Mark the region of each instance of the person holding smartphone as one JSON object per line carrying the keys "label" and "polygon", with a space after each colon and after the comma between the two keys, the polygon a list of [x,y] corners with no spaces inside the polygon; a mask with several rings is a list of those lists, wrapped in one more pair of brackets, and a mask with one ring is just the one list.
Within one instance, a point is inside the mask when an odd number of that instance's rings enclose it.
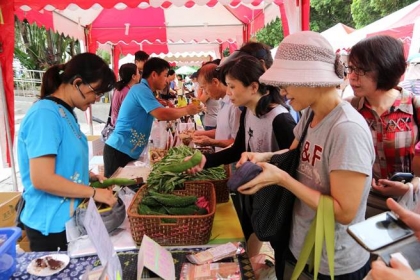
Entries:
{"label": "person holding smartphone", "polygon": [[[420,271],[418,270],[414,271],[414,270],[404,265],[402,262],[395,258],[391,258],[389,267],[381,260],[377,260],[372,263],[372,268],[367,278],[367,279],[372,280],[386,280],[390,279],[397,280],[420,280]],[[398,215],[400,220],[402,221],[415,232],[416,237],[420,242],[420,213],[416,213],[405,208],[400,205],[393,199],[390,198],[386,201],[388,208]]]}
{"label": "person holding smartphone", "polygon": [[403,44],[398,40],[390,36],[378,35],[362,40],[352,47],[348,61],[347,69],[349,82],[356,96],[349,100],[353,106],[366,120],[372,133],[376,154],[373,172],[372,188],[369,196],[366,216],[369,217],[388,210],[385,203],[386,198],[390,196],[399,196],[405,194],[411,185],[415,186],[416,182],[397,183],[388,179],[397,172],[413,172],[413,166],[414,146],[418,138],[418,129],[420,121],[420,97],[398,86],[401,76],[405,73],[406,67]]}

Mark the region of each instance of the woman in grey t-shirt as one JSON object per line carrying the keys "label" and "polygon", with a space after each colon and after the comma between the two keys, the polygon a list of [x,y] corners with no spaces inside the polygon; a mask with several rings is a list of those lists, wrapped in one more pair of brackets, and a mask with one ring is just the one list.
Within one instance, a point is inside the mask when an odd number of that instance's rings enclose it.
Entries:
{"label": "woman in grey t-shirt", "polygon": [[[279,185],[285,187],[296,196],[292,217],[292,226],[289,247],[290,252],[285,252],[293,262],[299,258],[305,238],[316,213],[321,195],[331,196],[334,204],[335,228],[335,239],[334,278],[341,280],[363,279],[369,270],[369,254],[346,233],[347,226],[364,220],[367,199],[370,187],[372,165],[374,161],[374,151],[371,134],[364,118],[348,103],[342,100],[335,89],[342,81],[344,69],[328,41],[318,33],[307,31],[290,34],[281,43],[276,54],[273,66],[260,78],[260,82],[281,87],[281,93],[290,100],[290,105],[297,111],[306,109],[300,121],[294,130],[295,139],[289,149],[296,148],[309,117],[313,112],[313,116],[303,143],[296,178],[270,164],[261,162],[270,160],[273,153],[243,153],[239,164],[249,160],[259,163],[263,170],[262,174],[237,189],[244,194],[253,194],[263,187],[270,185]],[[331,279],[326,252],[322,254],[318,279]],[[276,266],[277,278],[282,279],[284,275],[279,275],[280,268]]]}

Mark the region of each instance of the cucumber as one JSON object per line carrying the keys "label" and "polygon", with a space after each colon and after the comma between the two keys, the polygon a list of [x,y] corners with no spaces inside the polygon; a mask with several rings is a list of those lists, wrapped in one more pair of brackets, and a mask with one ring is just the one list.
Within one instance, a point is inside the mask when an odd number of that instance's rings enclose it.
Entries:
{"label": "cucumber", "polygon": [[173,197],[153,196],[153,198],[164,206],[171,207],[180,207],[187,206],[195,204],[197,200],[197,196],[176,196],[174,195]]}
{"label": "cucumber", "polygon": [[165,208],[166,212],[171,215],[194,215],[198,213],[200,208],[198,206],[194,205],[189,205],[191,206],[183,207],[169,207]]}
{"label": "cucumber", "polygon": [[105,188],[109,187],[113,185],[121,185],[125,186],[138,184],[137,183],[137,181],[132,179],[120,178],[110,178],[105,180],[101,183],[100,181],[95,181],[90,183],[90,186],[94,188]]}
{"label": "cucumber", "polygon": [[161,213],[153,210],[148,206],[144,204],[140,204],[138,207],[138,213],[142,215],[165,215]]}
{"label": "cucumber", "polygon": [[154,207],[161,206],[161,204],[154,199],[154,198],[150,196],[145,196],[147,197],[143,197],[142,201],[141,199],[141,204],[144,204],[150,207]]}
{"label": "cucumber", "polygon": [[196,150],[189,160],[175,163],[163,166],[159,168],[162,173],[167,171],[175,173],[181,173],[201,163],[202,157],[202,153],[198,150]]}

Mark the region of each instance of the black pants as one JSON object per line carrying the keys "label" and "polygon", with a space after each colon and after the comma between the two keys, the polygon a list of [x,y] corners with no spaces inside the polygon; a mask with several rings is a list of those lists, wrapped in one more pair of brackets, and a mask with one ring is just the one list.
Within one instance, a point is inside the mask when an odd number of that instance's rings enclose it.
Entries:
{"label": "black pants", "polygon": [[30,250],[36,252],[40,252],[57,251],[59,247],[61,251],[67,251],[67,246],[66,231],[58,233],[51,233],[47,236],[43,235],[40,231],[36,230],[24,225],[25,230],[30,243]]}
{"label": "black pants", "polygon": [[103,153],[104,167],[104,176],[109,178],[113,175],[116,170],[120,167],[125,167],[128,162],[135,160],[126,154],[121,152],[106,144],[105,144]]}

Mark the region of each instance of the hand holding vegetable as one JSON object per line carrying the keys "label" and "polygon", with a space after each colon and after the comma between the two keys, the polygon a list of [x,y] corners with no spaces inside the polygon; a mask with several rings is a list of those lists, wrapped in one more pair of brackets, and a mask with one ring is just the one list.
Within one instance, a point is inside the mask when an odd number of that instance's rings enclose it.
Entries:
{"label": "hand holding vegetable", "polygon": [[106,177],[102,174],[101,173],[97,174],[94,173],[90,171],[89,174],[89,181],[92,182],[98,181],[102,183],[103,181],[107,179],[107,177]]}
{"label": "hand holding vegetable", "polygon": [[[195,174],[203,170],[204,168],[205,162],[206,164],[206,158],[204,154],[203,156],[202,154],[201,159],[199,162],[195,162],[193,163],[197,163],[191,167],[187,170],[187,173],[191,174]],[[189,161],[192,157],[187,157],[183,160],[185,161]]]}
{"label": "hand holding vegetable", "polygon": [[180,173],[188,170],[201,163],[202,162],[202,158],[204,157],[199,150],[196,150],[192,156],[185,158],[183,162],[177,163],[172,164],[163,166],[161,169],[162,172],[168,171],[176,173]]}

